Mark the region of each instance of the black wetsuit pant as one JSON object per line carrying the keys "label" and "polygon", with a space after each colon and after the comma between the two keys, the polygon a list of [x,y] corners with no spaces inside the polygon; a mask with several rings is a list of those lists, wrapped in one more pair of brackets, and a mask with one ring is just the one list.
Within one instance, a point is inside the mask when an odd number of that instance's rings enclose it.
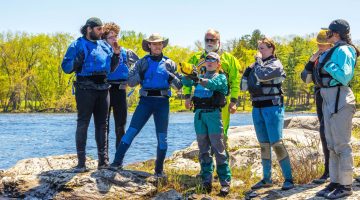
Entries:
{"label": "black wetsuit pant", "polygon": [[127,117],[127,107],[126,94],[126,90],[124,89],[119,89],[119,84],[111,84],[110,92],[110,105],[108,115],[108,125],[107,129],[110,134],[110,130],[109,126],[110,122],[111,108],[113,111],[113,115],[115,123],[115,130],[116,142],[115,144],[117,149],[122,137],[125,133],[125,129]]}
{"label": "black wetsuit pant", "polygon": [[329,152],[325,136],[325,129],[323,115],[322,107],[323,99],[320,93],[320,89],[315,89],[315,98],[317,114],[320,124],[320,131],[319,129],[320,134],[320,138],[322,146],[325,161],[324,165],[325,169],[324,174],[330,175],[329,174]]}
{"label": "black wetsuit pant", "polygon": [[86,149],[87,131],[92,114],[94,117],[95,133],[95,137],[97,145],[99,163],[99,167],[109,163],[108,153],[107,136],[108,138],[107,129],[107,119],[109,107],[109,90],[82,89],[76,89],[75,95],[78,113],[77,121],[76,140],[76,144],[78,160],[78,166],[85,166],[86,156]]}

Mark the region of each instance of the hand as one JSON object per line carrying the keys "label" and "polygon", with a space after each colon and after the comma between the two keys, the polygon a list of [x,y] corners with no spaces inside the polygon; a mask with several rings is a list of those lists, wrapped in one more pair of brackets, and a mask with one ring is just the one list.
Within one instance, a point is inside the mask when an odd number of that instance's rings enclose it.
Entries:
{"label": "hand", "polygon": [[319,50],[315,53],[314,53],[310,59],[311,62],[315,62],[317,58],[318,58],[321,53],[321,50]]}
{"label": "hand", "polygon": [[84,62],[84,56],[85,58],[84,52],[79,52],[75,58],[73,67],[74,71],[79,72],[81,71],[82,66]]}
{"label": "hand", "polygon": [[194,106],[193,105],[190,98],[186,99],[185,100],[185,107],[186,109],[190,109]]}
{"label": "hand", "polygon": [[120,54],[121,47],[119,46],[117,41],[116,41],[111,45],[112,47],[115,55],[116,54]]}
{"label": "hand", "polygon": [[261,52],[258,51],[254,57],[256,61],[258,58],[262,59],[262,55]]}
{"label": "hand", "polygon": [[192,80],[197,83],[197,81],[198,83],[200,79],[199,79],[197,71],[193,71],[193,73],[189,75],[185,76],[191,79]]}
{"label": "hand", "polygon": [[206,86],[207,84],[209,79],[200,78],[200,82],[199,82],[202,86]]}
{"label": "hand", "polygon": [[232,102],[230,102],[229,107],[229,111],[232,115],[233,114],[235,113],[237,108],[236,103]]}

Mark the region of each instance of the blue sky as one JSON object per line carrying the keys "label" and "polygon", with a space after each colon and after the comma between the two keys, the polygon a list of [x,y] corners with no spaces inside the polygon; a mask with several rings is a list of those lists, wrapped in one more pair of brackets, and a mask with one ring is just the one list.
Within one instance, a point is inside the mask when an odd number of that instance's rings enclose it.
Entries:
{"label": "blue sky", "polygon": [[123,30],[132,30],[149,35],[154,32],[158,32],[169,38],[171,44],[187,47],[193,47],[196,40],[202,40],[205,32],[209,28],[214,28],[220,31],[222,41],[240,37],[245,34],[250,34],[255,29],[260,29],[262,33],[270,37],[277,36],[299,35],[303,36],[317,31],[322,27],[326,27],[333,20],[339,18],[345,19],[350,23],[353,40],[360,40],[360,0],[300,0],[296,1],[286,0],[251,0],[246,1],[238,0],[145,0],[109,0],[99,1],[89,0],[85,1],[69,0],[12,0],[2,2],[2,10],[0,14],[0,32],[11,31],[25,31],[31,33],[43,33],[66,32],[79,37],[79,29],[89,17],[96,16],[105,21],[113,21],[119,24]]}

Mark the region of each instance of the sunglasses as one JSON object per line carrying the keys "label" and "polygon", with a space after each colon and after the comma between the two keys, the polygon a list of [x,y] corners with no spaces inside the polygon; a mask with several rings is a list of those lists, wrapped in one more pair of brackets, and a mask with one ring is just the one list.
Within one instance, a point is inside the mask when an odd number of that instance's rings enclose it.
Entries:
{"label": "sunglasses", "polygon": [[209,43],[210,42],[215,42],[219,39],[215,39],[205,38],[205,42]]}
{"label": "sunglasses", "polygon": [[207,62],[211,62],[211,63],[219,61],[217,59],[213,58],[206,58],[205,61]]}

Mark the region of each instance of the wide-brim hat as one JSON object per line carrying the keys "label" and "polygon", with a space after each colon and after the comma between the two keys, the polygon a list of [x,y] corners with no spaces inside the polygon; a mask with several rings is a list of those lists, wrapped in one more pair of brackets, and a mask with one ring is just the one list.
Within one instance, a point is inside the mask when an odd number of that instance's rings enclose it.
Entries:
{"label": "wide-brim hat", "polygon": [[142,47],[144,51],[149,52],[150,52],[150,48],[149,48],[148,44],[154,42],[162,42],[163,44],[163,48],[164,48],[168,45],[169,39],[161,36],[159,33],[154,33],[150,35],[149,38],[143,39],[142,43]]}
{"label": "wide-brim hat", "polygon": [[321,29],[317,35],[316,39],[316,43],[319,44],[325,45],[330,44],[332,44],[327,41],[327,37],[326,33],[327,35],[327,30]]}

